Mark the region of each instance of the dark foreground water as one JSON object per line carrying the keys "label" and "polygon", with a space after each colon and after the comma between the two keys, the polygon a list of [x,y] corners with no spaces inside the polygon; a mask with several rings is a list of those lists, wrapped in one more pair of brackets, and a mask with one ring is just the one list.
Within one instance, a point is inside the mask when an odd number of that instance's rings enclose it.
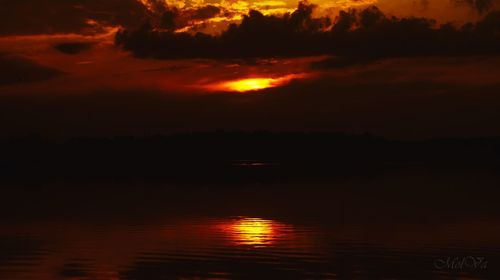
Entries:
{"label": "dark foreground water", "polygon": [[208,279],[500,279],[500,216],[498,176],[480,172],[431,172],[423,170],[412,170],[345,178],[323,182],[314,181],[288,182],[276,180],[272,182],[246,182],[235,185],[210,183],[193,185],[153,182],[112,182],[29,184],[3,184],[0,193],[0,279]]}

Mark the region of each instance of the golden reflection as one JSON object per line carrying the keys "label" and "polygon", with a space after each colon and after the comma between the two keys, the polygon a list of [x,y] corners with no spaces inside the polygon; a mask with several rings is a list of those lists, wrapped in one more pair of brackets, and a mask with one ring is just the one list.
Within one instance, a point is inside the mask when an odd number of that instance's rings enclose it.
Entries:
{"label": "golden reflection", "polygon": [[237,245],[246,245],[258,247],[262,247],[270,245],[277,241],[279,239],[285,238],[284,225],[275,221],[256,218],[247,218],[246,217],[232,220],[223,226],[223,230],[227,233],[231,241],[232,242]]}

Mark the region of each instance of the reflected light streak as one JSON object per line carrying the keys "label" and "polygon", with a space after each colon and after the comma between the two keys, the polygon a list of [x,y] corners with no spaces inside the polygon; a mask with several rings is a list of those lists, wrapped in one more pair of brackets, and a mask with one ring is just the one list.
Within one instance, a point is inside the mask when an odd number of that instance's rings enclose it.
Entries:
{"label": "reflected light streak", "polygon": [[231,221],[223,225],[223,230],[229,235],[230,241],[236,245],[244,245],[258,247],[263,247],[271,245],[278,240],[286,238],[286,225],[274,221],[257,218],[251,218],[243,217]]}

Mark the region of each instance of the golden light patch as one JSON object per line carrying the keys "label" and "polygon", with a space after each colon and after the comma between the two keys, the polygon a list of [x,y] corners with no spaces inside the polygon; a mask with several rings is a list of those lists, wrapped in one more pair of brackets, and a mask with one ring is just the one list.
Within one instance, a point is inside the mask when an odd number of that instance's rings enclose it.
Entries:
{"label": "golden light patch", "polygon": [[265,247],[272,245],[275,243],[283,240],[292,238],[292,228],[289,226],[276,221],[257,218],[245,217],[241,217],[226,222],[219,225],[219,229],[223,231],[227,236],[232,244],[240,246]]}
{"label": "golden light patch", "polygon": [[272,87],[275,86],[276,81],[274,80],[276,79],[266,78],[251,78],[249,79],[245,79],[236,81],[228,82],[224,84],[224,87],[232,91],[240,91],[238,92],[252,91],[259,90]]}
{"label": "golden light patch", "polygon": [[273,239],[274,235],[274,227],[272,221],[270,221],[254,218],[248,218],[236,221],[232,228],[233,232],[237,235],[238,240],[241,244],[252,245],[261,245],[269,243]]}
{"label": "golden light patch", "polygon": [[208,86],[208,89],[215,90],[227,91],[238,92],[251,92],[280,86],[284,85],[288,83],[294,79],[303,78],[307,75],[303,74],[292,74],[276,78],[264,77],[260,77],[244,78],[235,80],[225,81],[214,84]]}

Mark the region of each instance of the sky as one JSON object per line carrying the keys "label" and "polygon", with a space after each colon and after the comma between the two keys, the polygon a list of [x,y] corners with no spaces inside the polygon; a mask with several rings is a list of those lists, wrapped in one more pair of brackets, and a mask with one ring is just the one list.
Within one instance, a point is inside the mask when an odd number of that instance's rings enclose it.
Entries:
{"label": "sky", "polygon": [[367,133],[395,139],[417,139],[443,137],[499,137],[500,128],[494,124],[500,118],[500,11],[500,0],[346,0],[305,2],[270,0],[259,1],[223,0],[168,1],[156,0],[0,0],[0,138],[21,137],[34,134],[46,137],[109,137],[125,135],[142,136],[183,132],[224,130],[325,131],[348,133]]}

